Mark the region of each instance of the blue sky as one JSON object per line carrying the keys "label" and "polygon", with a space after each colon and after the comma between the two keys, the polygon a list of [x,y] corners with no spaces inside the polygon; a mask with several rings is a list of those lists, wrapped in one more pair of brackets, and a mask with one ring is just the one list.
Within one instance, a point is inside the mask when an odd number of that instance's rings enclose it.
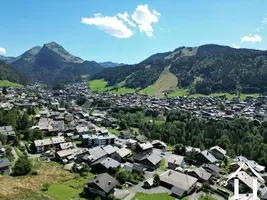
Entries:
{"label": "blue sky", "polygon": [[189,1],[185,0],[105,0],[51,0],[47,1],[35,0],[2,0],[1,4],[0,21],[0,54],[11,56],[18,56],[32,47],[53,41],[58,43],[71,53],[86,60],[107,61],[130,63],[136,63],[155,53],[169,51],[181,46],[197,46],[211,43],[246,48],[267,49],[267,0],[193,0]]}

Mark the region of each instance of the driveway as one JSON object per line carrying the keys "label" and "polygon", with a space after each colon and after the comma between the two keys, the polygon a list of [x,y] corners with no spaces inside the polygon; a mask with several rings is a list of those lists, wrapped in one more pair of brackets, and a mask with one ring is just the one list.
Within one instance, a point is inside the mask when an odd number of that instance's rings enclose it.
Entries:
{"label": "driveway", "polygon": [[18,158],[18,156],[16,152],[12,146],[12,151],[11,151],[14,156],[14,162],[16,162]]}
{"label": "driveway", "polygon": [[114,194],[114,196],[118,199],[122,199],[128,195],[129,197],[130,192],[128,190],[124,189],[117,189],[116,187]]}

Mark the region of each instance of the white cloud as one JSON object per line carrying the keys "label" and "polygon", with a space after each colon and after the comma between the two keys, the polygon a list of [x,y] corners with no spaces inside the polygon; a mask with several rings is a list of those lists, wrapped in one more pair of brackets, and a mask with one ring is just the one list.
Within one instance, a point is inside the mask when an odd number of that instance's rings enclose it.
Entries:
{"label": "white cloud", "polygon": [[112,17],[108,16],[102,16],[102,15],[98,13],[99,14],[95,14],[94,17],[86,18],[82,18],[81,22],[85,24],[92,25],[94,25],[100,29],[113,36],[119,38],[128,38],[130,37],[135,33],[125,25],[122,20],[119,19],[115,16]]}
{"label": "white cloud", "polygon": [[6,50],[4,48],[0,47],[0,55],[5,55],[6,54]]}
{"label": "white cloud", "polygon": [[235,44],[233,44],[232,47],[238,49],[241,47]]}
{"label": "white cloud", "polygon": [[264,18],[262,22],[263,24],[267,24],[267,17],[265,18]]}
{"label": "white cloud", "polygon": [[256,29],[257,31],[258,32],[259,32],[264,28],[261,26]]}
{"label": "white cloud", "polygon": [[126,10],[122,15],[122,13],[118,13],[117,16],[121,19],[129,24],[130,26],[135,27],[137,26],[133,23],[133,22],[129,20],[129,15]]}
{"label": "white cloud", "polygon": [[245,36],[241,38],[241,42],[254,42],[252,43],[258,42],[262,42],[262,40],[261,36],[258,35],[258,34],[254,34],[256,35]]}
{"label": "white cloud", "polygon": [[132,16],[132,18],[138,25],[139,29],[141,32],[145,32],[148,37],[152,37],[153,35],[153,29],[152,25],[153,23],[157,23],[159,20],[160,13],[159,13],[155,10],[154,10],[151,12],[148,7],[148,5],[144,4],[146,5],[138,5]]}

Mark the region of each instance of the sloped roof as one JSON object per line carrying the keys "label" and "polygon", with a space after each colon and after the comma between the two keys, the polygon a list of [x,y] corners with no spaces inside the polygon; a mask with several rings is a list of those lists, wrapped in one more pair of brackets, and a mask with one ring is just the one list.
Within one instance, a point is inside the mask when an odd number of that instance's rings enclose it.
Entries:
{"label": "sloped roof", "polygon": [[171,170],[169,170],[164,173],[160,175],[160,180],[171,185],[177,187],[175,188],[174,188],[176,192],[179,190],[183,191],[187,191],[193,185],[197,182],[197,179],[187,174],[185,174]]}
{"label": "sloped roof", "polygon": [[93,178],[88,181],[88,184],[93,183],[96,185],[106,193],[108,193],[113,189],[115,188],[118,182],[118,181],[108,174],[106,173],[102,173],[97,175]]}

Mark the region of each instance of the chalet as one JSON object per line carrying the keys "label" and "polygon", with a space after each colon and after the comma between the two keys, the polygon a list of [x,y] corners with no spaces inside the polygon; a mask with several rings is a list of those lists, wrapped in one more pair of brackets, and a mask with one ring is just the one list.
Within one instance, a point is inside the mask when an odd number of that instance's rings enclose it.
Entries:
{"label": "chalet", "polygon": [[59,148],[61,143],[65,143],[65,138],[62,136],[58,136],[56,137],[52,137],[51,139],[52,141],[52,145],[53,144],[55,148]]}
{"label": "chalet", "polygon": [[105,197],[107,196],[114,191],[114,189],[118,183],[118,181],[108,174],[106,173],[101,173],[103,174],[99,174],[94,177],[87,182],[87,187],[89,192],[94,194],[101,195],[99,196]]}
{"label": "chalet", "polygon": [[46,138],[46,139],[39,140],[35,140],[34,143],[33,143],[36,150],[36,153],[42,153],[48,150],[49,150],[50,146],[51,148],[52,142],[50,138]]}
{"label": "chalet", "polygon": [[125,131],[121,131],[119,137],[119,138],[124,139],[130,139],[131,134],[129,132]]}
{"label": "chalet", "polygon": [[80,125],[76,126],[76,131],[78,135],[80,135],[89,134],[90,130],[89,130],[88,126],[84,125]]}
{"label": "chalet", "polygon": [[184,158],[183,156],[173,154],[169,156],[167,162],[168,160],[168,168],[171,169],[175,170],[176,168],[180,167],[184,168],[185,163]]}
{"label": "chalet", "polygon": [[65,142],[65,138],[61,136],[57,136],[59,137],[46,138],[41,140],[35,140],[33,143],[34,146],[36,150],[36,153],[42,153],[50,149],[51,148],[59,148],[61,143],[64,143]]}
{"label": "chalet", "polygon": [[69,163],[69,162],[74,160],[74,151],[70,149],[64,149],[66,150],[61,150],[56,152],[56,158],[62,162],[65,163]]}
{"label": "chalet", "polygon": [[63,143],[60,143],[59,145],[61,150],[69,149],[73,149],[74,147],[72,142],[67,142]]}
{"label": "chalet", "polygon": [[135,172],[143,174],[145,173],[146,169],[143,165],[138,163],[134,163],[132,166],[132,171]]}
{"label": "chalet", "polygon": [[115,154],[111,157],[118,161],[121,162],[125,162],[127,158],[129,158],[132,154],[132,153],[129,149],[125,148],[120,148],[122,149],[119,149],[114,153]]}
{"label": "chalet", "polygon": [[0,154],[1,154],[5,153],[5,149],[2,144],[1,140],[0,143]]}
{"label": "chalet", "polygon": [[217,166],[213,164],[203,164],[201,167],[203,168],[208,172],[212,174],[213,178],[218,178],[220,174],[220,168]]}
{"label": "chalet", "polygon": [[171,170],[169,170],[160,175],[160,185],[167,188],[168,189],[173,193],[171,194],[179,198],[190,194],[196,189],[197,185],[197,179],[187,174],[185,174]]}
{"label": "chalet", "polygon": [[146,136],[142,135],[138,135],[136,138],[136,140],[140,143],[144,143],[148,142],[148,138]]}
{"label": "chalet", "polygon": [[119,148],[115,146],[108,145],[101,148],[111,157],[116,153],[117,150],[118,152]]}
{"label": "chalet", "polygon": [[226,151],[220,147],[218,146],[214,146],[210,148],[209,151],[214,157],[220,160],[224,160],[222,159],[226,158]]}
{"label": "chalet", "polygon": [[188,173],[187,174],[192,176],[198,179],[199,182],[209,182],[211,180],[212,176],[212,174],[206,171],[204,168],[200,167],[198,168],[196,168],[192,170],[188,170]]}
{"label": "chalet", "polygon": [[196,155],[196,160],[199,165],[204,164],[213,164],[217,162],[217,159],[210,153],[206,150],[205,150],[197,154]]}
{"label": "chalet", "polygon": [[102,125],[107,127],[116,128],[118,124],[118,120],[114,118],[110,117],[108,118],[107,118],[102,121]]}
{"label": "chalet", "polygon": [[10,174],[11,172],[10,165],[11,167],[11,165],[8,159],[6,158],[0,158],[0,174],[3,174],[1,175],[6,174]]}
{"label": "chalet", "polygon": [[[244,171],[237,171],[231,174],[230,174],[226,182],[227,182],[227,187],[233,191],[234,189],[234,179],[238,179],[239,181],[239,192],[242,193],[252,193],[253,191],[253,181],[254,177],[251,176]],[[258,191],[261,185],[261,184],[259,181],[257,184]]]}
{"label": "chalet", "polygon": [[[233,160],[233,164],[232,162],[230,166],[231,166],[232,169],[234,166],[234,164],[240,164],[241,161],[241,165],[243,163],[246,163],[250,165],[256,172],[261,173],[265,172],[265,167],[261,165],[260,165],[256,162],[253,160],[248,160],[246,157],[242,156],[238,156],[234,159]],[[234,170],[238,168],[237,166],[235,169],[232,170]]]}
{"label": "chalet", "polygon": [[85,155],[84,158],[85,161],[90,165],[100,160],[101,159],[108,157],[108,154],[100,147],[95,147],[91,149],[89,149],[89,155]]}
{"label": "chalet", "polygon": [[155,153],[150,153],[152,154],[148,154],[141,159],[140,162],[143,166],[149,170],[155,170],[160,167],[160,163],[162,159],[160,155],[159,157],[159,155]]}
{"label": "chalet", "polygon": [[110,169],[114,168],[118,168],[120,165],[121,164],[117,161],[111,158],[107,157],[108,158],[101,159],[95,162],[91,165],[91,169],[92,168],[94,172],[106,172]]}
{"label": "chalet", "polygon": [[165,143],[159,140],[155,140],[151,142],[153,143],[152,144],[154,148],[161,149],[165,150],[167,146]]}
{"label": "chalet", "polygon": [[136,150],[135,151],[139,153],[145,154],[150,153],[153,151],[153,145],[149,142],[145,142],[147,143],[137,143],[136,148]]}
{"label": "chalet", "polygon": [[0,127],[0,135],[5,135],[7,138],[7,142],[9,143],[13,143],[15,136],[15,132],[12,127],[13,126],[4,126]]}

